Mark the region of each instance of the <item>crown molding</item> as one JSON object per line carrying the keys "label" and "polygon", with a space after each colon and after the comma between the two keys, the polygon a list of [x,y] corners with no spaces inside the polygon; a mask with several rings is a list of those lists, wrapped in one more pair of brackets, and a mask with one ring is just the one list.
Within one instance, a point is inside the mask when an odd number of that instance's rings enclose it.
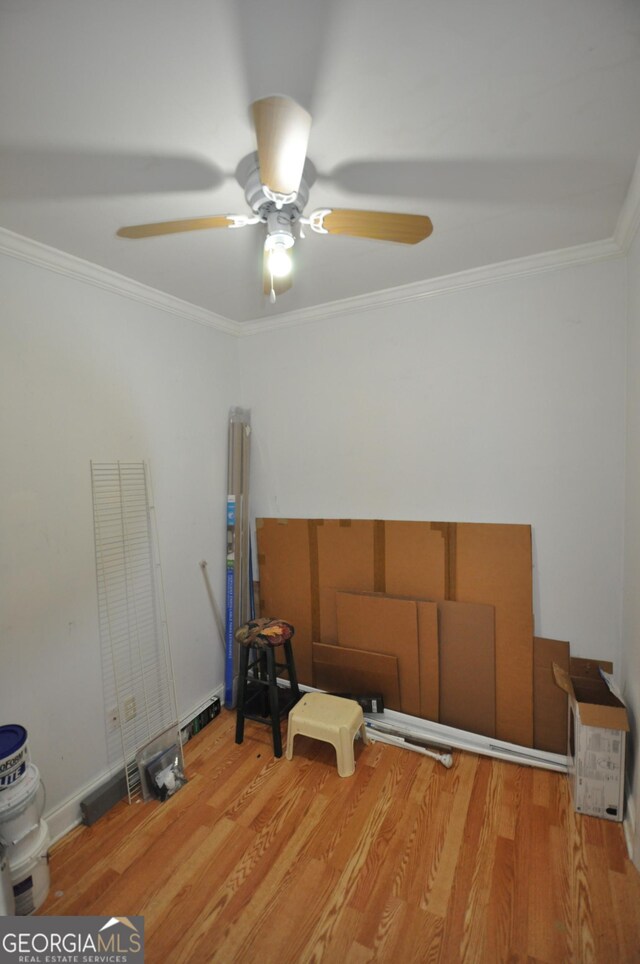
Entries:
{"label": "crown molding", "polygon": [[614,239],[624,253],[628,252],[640,228],[640,157],[638,158],[627,194],[620,213],[614,234]]}
{"label": "crown molding", "polygon": [[457,290],[491,284],[577,265],[620,258],[626,253],[614,238],[524,257],[404,285],[287,313],[272,319],[259,319],[239,324],[239,336],[245,336],[297,326],[348,314],[416,301]]}
{"label": "crown molding", "polygon": [[0,227],[0,253],[22,260],[167,312],[177,317],[241,337],[294,327],[339,316],[417,301],[456,290],[492,284],[571,266],[619,258],[626,253],[640,222],[640,167],[636,172],[613,238],[462,271],[452,274],[285,313],[276,317],[237,322],[133,280],[103,267],[4,229]]}
{"label": "crown molding", "polygon": [[54,272],[148,305],[183,319],[235,335],[239,334],[239,323],[165,293],[73,255],[17,234],[0,227],[0,253],[45,268]]}

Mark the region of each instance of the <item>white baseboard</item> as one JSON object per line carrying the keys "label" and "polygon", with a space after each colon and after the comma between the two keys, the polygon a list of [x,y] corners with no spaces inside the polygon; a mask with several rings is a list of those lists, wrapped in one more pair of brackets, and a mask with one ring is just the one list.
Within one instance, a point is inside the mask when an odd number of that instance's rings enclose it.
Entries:
{"label": "white baseboard", "polygon": [[[122,763],[102,770],[89,782],[73,793],[53,809],[44,814],[50,832],[52,843],[56,842],[82,823],[82,815],[80,807],[81,801],[116,774],[122,770]],[[194,719],[211,701],[216,696],[222,701],[223,688],[222,684],[204,701],[187,712],[181,719],[179,724],[180,730]]]}

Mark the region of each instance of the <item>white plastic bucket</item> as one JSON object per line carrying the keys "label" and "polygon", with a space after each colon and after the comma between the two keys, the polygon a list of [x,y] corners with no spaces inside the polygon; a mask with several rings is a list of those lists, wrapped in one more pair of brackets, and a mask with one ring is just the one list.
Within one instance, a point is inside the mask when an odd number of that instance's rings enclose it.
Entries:
{"label": "white plastic bucket", "polygon": [[50,883],[49,856],[50,837],[48,825],[45,820],[40,820],[35,837],[30,836],[28,849],[25,844],[9,852],[9,864],[15,903],[15,914],[23,916],[30,915],[39,909],[45,901],[49,891]]}
{"label": "white plastic bucket", "polygon": [[36,837],[44,806],[44,789],[41,783],[38,769],[34,764],[28,763],[23,777],[17,783],[0,791],[0,838],[8,848],[10,864],[12,862],[14,848],[23,842],[28,846],[27,837]]}
{"label": "white plastic bucket", "polygon": [[0,790],[9,787],[19,780],[24,776],[29,759],[29,754],[26,729],[18,724],[0,725]]}
{"label": "white plastic bucket", "polygon": [[0,917],[5,916],[11,916],[15,915],[15,902],[7,851],[1,843],[0,845]]}

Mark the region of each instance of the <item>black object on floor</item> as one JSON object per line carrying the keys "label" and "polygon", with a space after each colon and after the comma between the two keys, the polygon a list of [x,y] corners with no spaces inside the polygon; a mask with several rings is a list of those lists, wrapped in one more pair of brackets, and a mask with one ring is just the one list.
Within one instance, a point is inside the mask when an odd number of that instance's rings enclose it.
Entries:
{"label": "black object on floor", "polygon": [[347,693],[333,693],[329,694],[343,698],[354,700],[360,705],[364,712],[371,713],[384,713],[384,701],[383,694],[379,693],[363,695]]}

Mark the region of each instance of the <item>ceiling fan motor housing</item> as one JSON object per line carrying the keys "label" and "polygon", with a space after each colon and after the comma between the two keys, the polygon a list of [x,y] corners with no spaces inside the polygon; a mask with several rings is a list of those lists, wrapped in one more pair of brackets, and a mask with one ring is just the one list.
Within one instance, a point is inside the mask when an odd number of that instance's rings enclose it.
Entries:
{"label": "ceiling fan motor housing", "polygon": [[297,192],[292,200],[288,199],[279,205],[274,198],[279,196],[266,192],[260,178],[258,155],[254,153],[245,158],[238,167],[237,176],[244,189],[245,198],[253,211],[266,221],[272,213],[282,216],[281,224],[287,223],[292,226],[300,217],[308,201],[309,189],[306,179],[302,178]]}
{"label": "ceiling fan motor housing", "polygon": [[266,221],[267,225],[267,247],[271,248],[280,245],[286,249],[292,247],[294,243],[293,228],[293,222],[288,212],[283,210],[272,210],[267,213]]}

